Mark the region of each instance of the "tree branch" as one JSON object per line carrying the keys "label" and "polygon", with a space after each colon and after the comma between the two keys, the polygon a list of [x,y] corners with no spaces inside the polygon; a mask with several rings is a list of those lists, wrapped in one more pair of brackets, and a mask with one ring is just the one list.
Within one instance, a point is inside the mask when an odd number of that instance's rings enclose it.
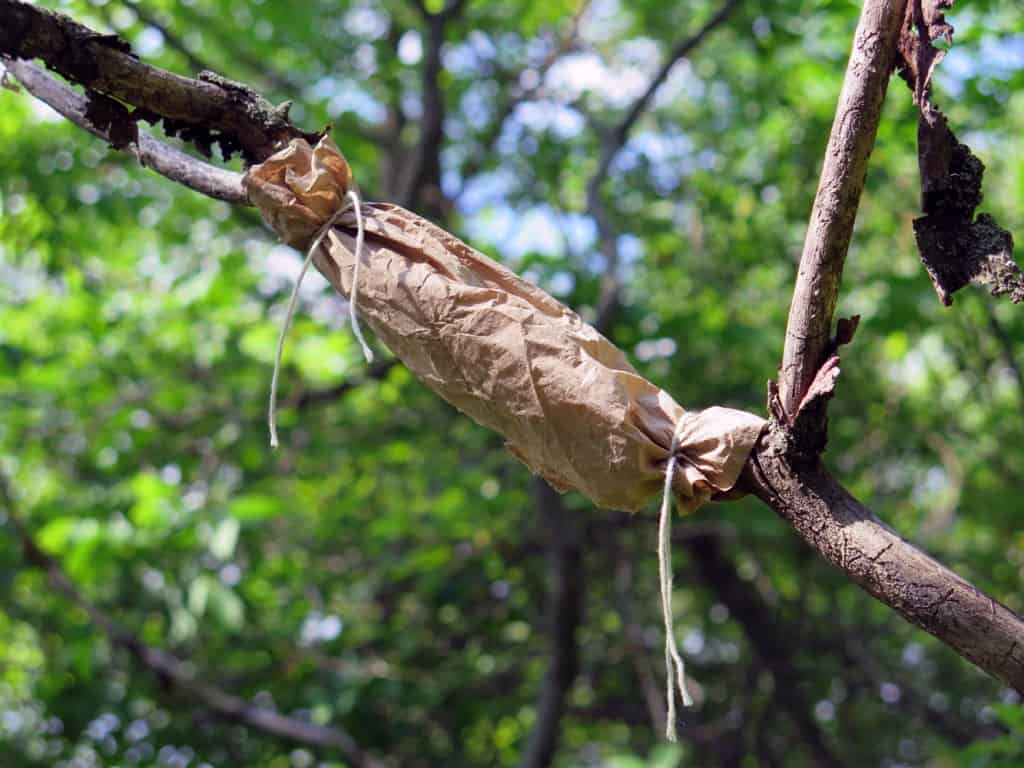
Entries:
{"label": "tree branch", "polygon": [[597,308],[595,326],[603,333],[607,334],[617,309],[621,291],[621,281],[618,274],[619,254],[615,231],[608,211],[600,194],[601,186],[607,177],[612,162],[627,140],[630,132],[678,61],[695,51],[714,30],[726,20],[739,5],[739,0],[729,0],[695,33],[676,44],[645,90],[632,104],[622,119],[602,138],[599,164],[586,184],[586,201],[587,211],[595,221],[598,234],[598,247],[605,260],[605,269]]}
{"label": "tree branch", "polygon": [[1024,620],[898,535],[855,499],[819,463],[797,465],[766,440],[756,450],[751,464],[757,479],[752,488],[758,497],[792,525],[811,546],[865,590],[912,623],[938,638],[968,660],[1019,692],[1024,692]]}
{"label": "tree branch", "polygon": [[781,376],[781,396],[783,408],[790,419],[795,417],[800,403],[826,357],[842,272],[866,175],[869,156],[874,144],[886,90],[897,59],[897,42],[904,16],[905,0],[866,0],[856,32],[810,219],[787,325]]}
{"label": "tree branch", "polygon": [[286,107],[276,108],[248,87],[206,72],[197,79],[186,78],[146,64],[134,56],[125,42],[114,36],[99,34],[63,15],[15,0],[0,0],[0,54],[19,59],[41,58],[49,67],[71,81],[83,85],[90,94],[97,93],[136,108],[134,113],[119,115],[117,121],[122,131],[131,131],[137,118],[153,122],[163,119],[165,132],[193,142],[207,155],[213,143],[219,144],[225,158],[240,150],[248,162],[260,162],[296,136],[315,141],[319,135],[302,131],[289,122]]}
{"label": "tree branch", "polygon": [[752,453],[744,485],[794,527],[801,537],[866,591],[1006,684],[1024,693],[1024,620],[897,535],[844,489],[822,465],[818,457],[823,441],[807,452],[797,445],[806,435],[793,433],[791,424],[806,420],[806,411],[820,409],[820,426],[824,428],[824,403],[831,396],[839,370],[830,331],[843,266],[890,75],[893,71],[906,0],[866,0],[857,30],[814,205],[790,311],[782,370],[782,397],[770,387],[771,429]]}
{"label": "tree branch", "polygon": [[448,21],[462,12],[463,0],[450,0],[442,11],[436,14],[429,13],[422,1],[414,3],[424,18],[426,25],[426,42],[421,73],[421,89],[422,115],[419,121],[419,139],[400,199],[403,206],[423,211],[425,217],[437,220],[444,219],[446,203],[441,187],[440,151],[444,136],[443,132],[446,108],[440,80],[443,69],[442,52]]}
{"label": "tree branch", "polygon": [[41,549],[19,514],[7,475],[0,471],[0,499],[10,525],[19,539],[26,562],[44,572],[53,588],[88,615],[91,622],[103,632],[111,643],[125,651],[142,667],[179,692],[196,701],[223,719],[241,724],[271,736],[313,747],[335,750],[356,768],[381,768],[382,764],[365,753],[348,733],[336,727],[328,727],[295,718],[248,702],[200,680],[183,662],[171,654],[149,646],[118,623],[83,595],[58,562]]}
{"label": "tree branch", "polygon": [[[208,164],[146,134],[139,130],[135,143],[125,149],[133,154],[141,165],[152,169],[169,179],[209,197],[241,205],[251,205],[242,187],[240,174]],[[80,127],[108,142],[113,142],[112,125],[99,122],[91,112],[88,99],[52,77],[32,62],[3,59],[3,64],[28,92]]]}

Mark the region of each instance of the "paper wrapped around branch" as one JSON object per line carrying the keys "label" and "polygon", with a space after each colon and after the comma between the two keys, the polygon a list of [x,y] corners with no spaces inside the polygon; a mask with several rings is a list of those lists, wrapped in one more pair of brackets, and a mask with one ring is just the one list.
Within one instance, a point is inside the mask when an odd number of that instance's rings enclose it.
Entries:
{"label": "paper wrapped around branch", "polygon": [[[560,302],[423,218],[392,204],[364,204],[365,244],[359,277],[357,310],[379,339],[426,385],[477,422],[503,435],[511,452],[560,491],[576,489],[602,507],[635,511],[660,491],[674,430],[679,427],[679,464],[672,484],[682,507],[694,510],[714,492],[731,490],[765,423],[759,416],[720,407],[688,413],[666,393],[640,376],[619,349]],[[301,139],[249,170],[244,178],[248,194],[277,233],[290,245],[305,250],[322,224],[344,203],[352,178],[348,163],[326,137],[314,148]],[[314,257],[314,263],[340,293],[350,296],[355,228],[354,211],[342,215]]]}

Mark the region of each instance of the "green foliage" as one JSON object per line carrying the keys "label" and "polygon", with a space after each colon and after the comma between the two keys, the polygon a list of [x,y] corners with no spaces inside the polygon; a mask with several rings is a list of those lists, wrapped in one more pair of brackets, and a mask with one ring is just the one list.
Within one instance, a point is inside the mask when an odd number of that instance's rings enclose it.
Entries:
{"label": "green foliage", "polygon": [[[365,748],[403,766],[515,766],[538,716],[536,703],[550,651],[545,605],[549,530],[536,510],[533,480],[494,437],[449,408],[399,366],[372,377],[346,327],[344,303],[312,275],[286,349],[278,452],[268,449],[264,412],[277,331],[300,257],[277,244],[255,216],[175,187],[18,94],[0,90],[0,463],[17,490],[23,519],[86,597],[142,641],[186,660],[199,679],[269,708],[348,731]],[[664,745],[649,707],[661,701],[662,667],[653,517],[607,514],[570,493],[563,501],[582,528],[585,611],[578,638],[579,671],[562,724],[557,766],[813,765],[817,757],[784,693],[797,695],[804,716],[847,765],[1011,766],[1024,761],[1024,730],[1016,698],[811,556],[786,526],[753,500],[712,506],[676,526],[681,538],[708,530],[788,644],[793,678],[781,679],[757,653],[749,617],[730,612],[683,545],[676,547],[678,630],[699,700],[684,716],[681,747]],[[621,249],[625,297],[610,332],[643,372],[691,408],[721,403],[763,411],[764,383],[776,374],[793,278],[859,3],[788,0],[746,4],[673,74],[631,135],[602,190]],[[893,80],[846,271],[840,313],[863,316],[831,412],[829,461],[852,489],[895,527],[1019,612],[1024,549],[1019,520],[1024,431],[1024,321],[1018,309],[966,291],[950,311],[940,306],[916,257],[910,221],[917,214],[916,117],[903,83]],[[575,2],[471,2],[448,30],[442,82],[447,111],[442,187],[456,198],[446,225],[592,318],[604,275],[584,195],[601,147],[594,125],[614,125],[673,44],[715,12],[715,2],[594,3],[581,48],[549,72],[544,88],[497,127],[504,100],[540,66],[577,7]],[[0,750],[4,767],[160,765],[339,766],[338,757],[221,721],[113,646],[99,625],[29,565],[9,523],[0,530]],[[148,60],[186,74],[197,62],[296,103],[292,113],[307,129],[330,124],[369,198],[389,190],[389,166],[407,159],[378,139],[399,104],[409,113],[399,138],[409,148],[418,140],[421,16],[409,3],[71,1],[53,5],[98,28],[119,30]],[[1024,229],[1023,18],[1012,0],[986,0],[956,12],[957,42],[938,74],[937,100],[988,166],[985,208],[1018,235]],[[138,18],[142,9],[187,49]]]}

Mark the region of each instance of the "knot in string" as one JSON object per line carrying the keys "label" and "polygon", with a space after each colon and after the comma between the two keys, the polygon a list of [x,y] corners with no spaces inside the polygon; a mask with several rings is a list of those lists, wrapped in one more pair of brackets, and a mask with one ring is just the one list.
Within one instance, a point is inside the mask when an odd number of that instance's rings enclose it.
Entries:
{"label": "knot in string", "polygon": [[675,693],[677,689],[685,706],[692,706],[692,699],[687,689],[684,662],[679,652],[674,635],[672,603],[673,579],[671,560],[672,481],[677,464],[677,455],[680,427],[685,414],[677,423],[671,442],[669,456],[665,472],[664,488],[659,520],[658,551],[660,586],[665,636],[666,686],[667,713],[666,720],[666,738],[672,742],[677,741]]}
{"label": "knot in string", "polygon": [[272,377],[268,413],[268,423],[271,447],[275,449],[279,446],[276,427],[277,391],[285,340],[294,315],[300,287],[316,252],[324,238],[344,213],[351,207],[355,212],[357,226],[352,283],[349,299],[349,312],[352,329],[359,343],[367,363],[373,362],[373,354],[361,331],[356,310],[358,279],[364,241],[364,228],[361,210],[361,201],[355,190],[349,190],[344,201],[317,232],[309,248],[298,277],[292,291],[280,332]]}

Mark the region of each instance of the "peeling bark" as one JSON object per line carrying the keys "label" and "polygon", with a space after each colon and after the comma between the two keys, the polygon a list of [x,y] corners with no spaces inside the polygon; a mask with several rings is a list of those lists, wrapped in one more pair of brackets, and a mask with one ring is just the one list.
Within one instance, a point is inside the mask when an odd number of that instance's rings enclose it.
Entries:
{"label": "peeling bark", "polygon": [[1009,232],[998,225],[989,214],[974,215],[982,200],[982,183],[985,167],[968,146],[959,142],[943,114],[931,100],[931,82],[933,73],[946,54],[932,43],[940,38],[952,43],[953,27],[946,22],[943,11],[953,5],[953,0],[910,0],[899,44],[901,75],[911,89],[919,109],[918,146],[921,181],[921,205],[925,215],[914,221],[914,230],[920,256],[941,302],[948,307],[953,303],[952,294],[971,282],[988,287],[993,296],[1008,294],[1013,303],[1024,302],[1024,275],[1013,259],[1013,239]]}
{"label": "peeling bark", "polygon": [[169,179],[209,197],[241,205],[251,205],[241,183],[241,174],[205,163],[140,131],[136,131],[127,146],[117,146],[125,142],[116,140],[111,136],[111,122],[97,117],[95,108],[91,109],[89,99],[48,75],[31,61],[3,61],[7,70],[34,96],[77,125],[114,146],[133,153],[140,164],[153,170]]}
{"label": "peeling bark", "polygon": [[41,59],[52,69],[74,83],[135,108],[132,112],[119,115],[117,133],[123,136],[135,132],[135,122],[140,119],[153,123],[163,121],[165,133],[193,143],[208,157],[215,143],[226,159],[239,150],[248,162],[260,162],[292,139],[299,136],[315,142],[321,134],[303,132],[292,125],[287,116],[288,103],[275,107],[245,85],[233,82],[209,72],[202,73],[198,79],[186,78],[145,64],[132,53],[127,43],[113,35],[101,35],[63,15],[16,0],[0,0],[0,53],[14,59]]}

